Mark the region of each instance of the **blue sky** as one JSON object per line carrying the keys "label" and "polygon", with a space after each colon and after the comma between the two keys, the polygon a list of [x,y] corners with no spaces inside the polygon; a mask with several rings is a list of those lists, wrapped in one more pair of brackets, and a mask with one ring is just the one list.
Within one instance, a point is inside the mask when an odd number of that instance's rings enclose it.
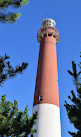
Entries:
{"label": "blue sky", "polygon": [[19,75],[15,78],[7,81],[1,88],[0,86],[0,95],[7,94],[7,99],[12,101],[15,99],[19,100],[18,101],[19,107],[21,110],[25,110],[24,109],[27,104],[29,108],[29,115],[31,115],[32,111],[33,100],[35,84],[37,67],[39,51],[39,44],[37,41],[37,32],[41,25],[42,20],[46,18],[53,18],[56,22],[56,27],[59,31],[60,39],[59,43],[57,45],[57,59],[58,69],[59,91],[60,107],[61,113],[61,123],[62,137],[70,137],[69,133],[68,135],[68,130],[73,131],[75,131],[74,126],[70,124],[69,120],[68,120],[66,111],[64,107],[64,102],[66,99],[69,103],[68,96],[70,92],[74,87],[72,79],[68,73],[67,72],[68,69],[71,69],[71,64],[72,60],[76,61],[77,65],[79,63],[80,59],[79,57],[81,49],[81,0],[50,0],[51,1],[45,0],[30,0],[29,4],[18,10],[22,15],[20,19],[19,19],[17,23],[11,25],[7,24],[0,24],[0,55],[8,54],[11,58],[11,62],[14,67],[17,64],[21,64],[22,61],[30,63],[27,70],[23,72],[23,75]]}

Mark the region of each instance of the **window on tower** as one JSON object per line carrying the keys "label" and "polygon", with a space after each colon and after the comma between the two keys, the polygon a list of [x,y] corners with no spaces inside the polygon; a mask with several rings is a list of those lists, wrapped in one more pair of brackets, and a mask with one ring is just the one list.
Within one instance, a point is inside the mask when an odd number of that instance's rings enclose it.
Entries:
{"label": "window on tower", "polygon": [[42,96],[41,94],[39,97],[39,101],[41,101],[43,97]]}

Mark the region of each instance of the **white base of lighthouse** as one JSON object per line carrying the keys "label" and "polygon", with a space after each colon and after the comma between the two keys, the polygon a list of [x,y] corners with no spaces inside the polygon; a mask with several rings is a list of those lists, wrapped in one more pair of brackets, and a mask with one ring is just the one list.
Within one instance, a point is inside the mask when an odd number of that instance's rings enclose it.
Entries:
{"label": "white base of lighthouse", "polygon": [[44,104],[39,104],[34,106],[33,109],[33,113],[38,112],[38,118],[36,124],[37,125],[33,125],[35,126],[32,128],[37,130],[37,133],[35,133],[34,132],[33,137],[61,137],[61,133],[60,120],[60,111],[58,106],[52,104],[42,103]]}

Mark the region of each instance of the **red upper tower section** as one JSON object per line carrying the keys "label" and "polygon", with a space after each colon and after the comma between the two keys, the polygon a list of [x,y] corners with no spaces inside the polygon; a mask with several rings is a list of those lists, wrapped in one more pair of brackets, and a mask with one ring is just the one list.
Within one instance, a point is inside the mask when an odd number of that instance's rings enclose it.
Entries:
{"label": "red upper tower section", "polygon": [[57,63],[56,48],[56,44],[59,40],[59,33],[55,27],[56,24],[54,20],[50,19],[46,19],[42,22],[42,26],[38,32],[37,37],[38,41],[40,44],[40,48],[38,64],[37,74],[35,90],[34,101],[33,105],[35,106],[35,105],[43,103],[53,104],[59,106],[59,102],[58,85],[58,80],[57,67]]}

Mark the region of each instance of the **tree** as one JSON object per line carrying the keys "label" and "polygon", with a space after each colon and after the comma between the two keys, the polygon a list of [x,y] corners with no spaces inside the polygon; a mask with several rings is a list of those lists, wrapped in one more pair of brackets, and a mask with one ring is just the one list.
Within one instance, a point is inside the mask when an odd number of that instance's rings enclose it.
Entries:
{"label": "tree", "polygon": [[[3,95],[0,101],[0,134],[2,137],[6,135],[7,136],[14,136],[27,137],[29,133],[36,132],[36,130],[32,130],[33,125],[34,125],[37,118],[37,113],[33,114],[32,117],[29,118],[28,115],[28,107],[26,107],[24,111],[19,111],[18,106],[18,104],[16,100],[14,100],[14,103],[9,102],[11,101],[6,101],[6,95]],[[10,57],[5,54],[5,56],[0,56],[0,86],[2,86],[2,85],[7,79],[14,78],[18,74],[22,74],[23,71],[27,68],[28,64],[23,62],[22,65],[16,66],[14,69],[11,65],[9,59]]]}
{"label": "tree", "polygon": [[16,74],[20,74],[27,68],[28,64],[29,63],[22,62],[22,64],[18,66],[17,65],[14,69],[11,65],[9,59],[10,57],[5,54],[4,56],[0,56],[0,86],[2,86],[2,85],[7,79],[14,78],[16,76],[18,75]]}
{"label": "tree", "polygon": [[77,67],[75,62],[73,60],[72,63],[72,73],[69,69],[68,72],[72,77],[75,85],[76,91],[76,93],[74,93],[73,89],[71,92],[71,96],[68,96],[68,97],[72,103],[73,104],[68,104],[66,100],[64,105],[66,109],[68,117],[70,121],[74,126],[77,130],[77,132],[72,132],[68,131],[71,136],[74,137],[81,137],[81,62],[78,64],[80,65],[78,65],[80,70],[79,71],[78,73],[77,71]]}
{"label": "tree", "polygon": [[[28,4],[29,0],[0,0],[0,22],[3,23],[12,23],[16,21],[21,15],[20,13],[16,13],[12,12],[12,9],[17,9],[27,4]],[[12,8],[10,12],[9,11],[9,7],[11,7]]]}
{"label": "tree", "polygon": [[[27,106],[23,112],[18,109],[18,104],[16,100],[14,100],[14,103],[9,102],[11,101],[6,101],[6,95],[3,95],[0,101],[0,135],[1,137],[8,136],[27,137],[28,135],[28,134],[36,132],[36,130],[32,130],[32,128],[36,121],[37,117],[37,112],[30,117],[29,119],[28,114],[28,108]],[[7,9],[9,9],[9,7],[15,8],[17,9],[28,3],[28,0],[0,0],[0,22],[3,23],[13,23],[19,18],[21,14],[19,13],[7,12]],[[13,67],[10,63],[9,59],[10,57],[5,54],[5,56],[0,56],[0,86],[8,79],[13,78],[19,74],[20,74],[27,68],[28,64],[23,62],[21,65],[17,66],[14,69]]]}
{"label": "tree", "polygon": [[19,137],[17,136],[22,137],[26,137],[31,133],[37,132],[35,131],[37,130],[32,130],[32,128],[36,121],[37,117],[37,113],[32,115],[33,116],[29,118],[28,115],[28,108],[27,106],[23,112],[21,111],[19,111],[18,106],[18,104],[16,100],[14,100],[14,103],[9,102],[11,101],[6,101],[6,95],[2,96],[2,97],[0,101],[0,136],[2,137],[6,136],[10,136],[12,137],[12,136],[16,137],[14,136]]}

